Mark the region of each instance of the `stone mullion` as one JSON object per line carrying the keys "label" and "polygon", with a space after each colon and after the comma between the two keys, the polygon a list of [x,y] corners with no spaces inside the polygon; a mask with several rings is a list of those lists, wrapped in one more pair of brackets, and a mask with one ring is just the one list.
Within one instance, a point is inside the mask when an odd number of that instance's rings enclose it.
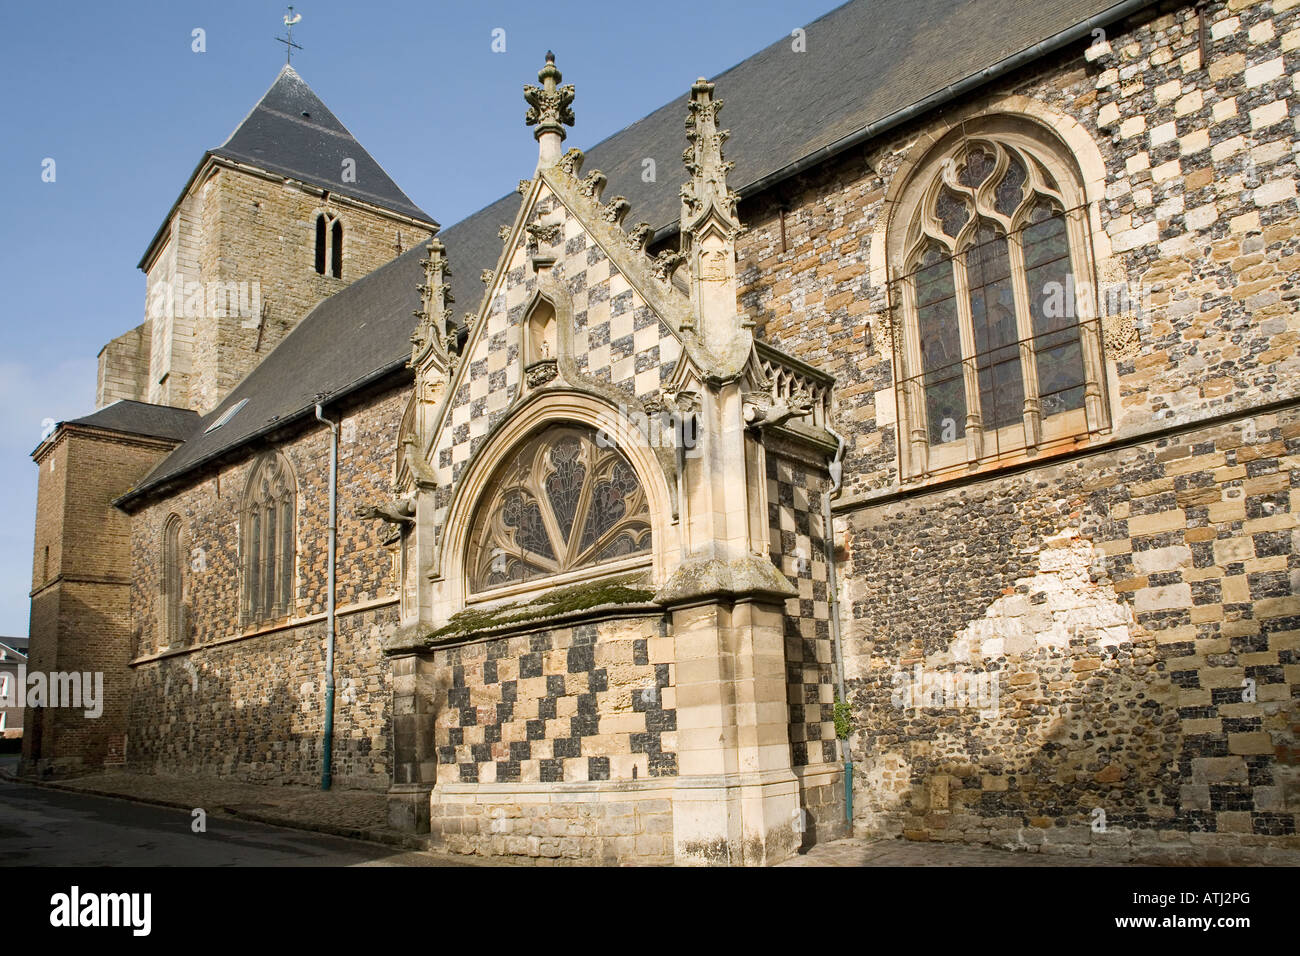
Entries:
{"label": "stone mullion", "polygon": [[903,390],[903,400],[898,405],[903,417],[900,432],[910,444],[911,454],[912,474],[921,475],[928,471],[928,426],[924,399],[923,362],[920,347],[920,334],[915,299],[914,274],[901,283],[905,321],[903,340],[903,355],[895,357],[900,362],[899,377]]}
{"label": "stone mullion", "polygon": [[[1109,427],[1109,418],[1103,397],[1101,384],[1105,377],[1105,362],[1097,320],[1099,313],[1094,300],[1089,302],[1087,309],[1092,315],[1081,314],[1077,283],[1075,283],[1075,318],[1080,337],[1084,369],[1084,400],[1086,421],[1089,431],[1096,431]],[[1087,276],[1093,274],[1089,268],[1078,268],[1091,262],[1086,251],[1090,249],[1090,238],[1081,221],[1086,214],[1086,207],[1064,213],[1072,271],[1071,282],[1079,274]],[[1093,282],[1093,297],[1100,293]]]}
{"label": "stone mullion", "polygon": [[1009,234],[1008,239],[1009,254],[1015,306],[1024,399],[1022,414],[1026,448],[1034,449],[1041,442],[1041,405],[1039,393],[1034,333],[1023,248],[1023,231],[1016,231]]}
{"label": "stone mullion", "polygon": [[967,409],[965,428],[965,438],[968,462],[977,462],[984,454],[982,414],[979,396],[979,385],[972,311],[971,313],[969,279],[963,254],[956,254],[952,259],[956,305],[958,310],[962,373]]}

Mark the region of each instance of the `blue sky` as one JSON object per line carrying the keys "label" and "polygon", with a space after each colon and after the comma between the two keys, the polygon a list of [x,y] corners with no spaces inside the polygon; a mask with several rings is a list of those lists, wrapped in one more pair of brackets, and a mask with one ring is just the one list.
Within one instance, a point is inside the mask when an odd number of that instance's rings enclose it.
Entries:
{"label": "blue sky", "polygon": [[[270,85],[284,61],[282,5],[248,0],[173,2],[4,4],[0,48],[8,86],[0,111],[0,205],[8,218],[0,234],[0,276],[6,294],[0,302],[0,487],[11,519],[0,526],[0,634],[25,635],[28,631],[36,470],[29,456],[40,439],[43,420],[72,418],[93,411],[96,353],[106,341],[144,321],[144,277],[134,266],[205,150],[222,143]],[[533,82],[548,47],[568,81],[575,83],[577,123],[567,143],[587,148],[674,98],[683,97],[696,76],[716,74],[837,6],[837,0],[661,1],[651,4],[575,2],[357,2],[353,0],[304,0],[294,6],[304,19],[295,28],[294,67],[413,201],[447,227],[507,192],[536,165],[536,146],[523,120],[522,84]],[[55,182],[42,182],[43,160],[55,160]],[[495,29],[505,30],[505,53],[491,50]],[[205,53],[192,51],[194,29],[205,31]]]}

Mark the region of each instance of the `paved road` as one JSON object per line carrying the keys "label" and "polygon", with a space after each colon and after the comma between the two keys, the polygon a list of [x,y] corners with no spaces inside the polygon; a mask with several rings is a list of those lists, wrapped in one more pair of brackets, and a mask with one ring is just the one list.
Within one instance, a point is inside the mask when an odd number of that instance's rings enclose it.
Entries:
{"label": "paved road", "polygon": [[433,866],[458,864],[441,857],[337,837],[208,815],[206,833],[192,833],[190,812],[54,790],[0,780],[0,866]]}

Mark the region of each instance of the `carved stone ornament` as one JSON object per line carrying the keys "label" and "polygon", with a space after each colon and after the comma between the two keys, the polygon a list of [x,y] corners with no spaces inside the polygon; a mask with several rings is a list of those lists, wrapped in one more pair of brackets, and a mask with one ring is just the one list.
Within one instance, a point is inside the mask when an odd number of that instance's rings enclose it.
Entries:
{"label": "carved stone ornament", "polygon": [[513,228],[509,225],[504,225],[499,228],[497,235],[502,242],[503,242],[509,239]]}
{"label": "carved stone ornament", "polygon": [[527,383],[530,388],[537,388],[555,379],[558,373],[558,367],[556,358],[543,358],[529,365],[525,370],[525,375]]}
{"label": "carved stone ornament", "polygon": [[415,521],[415,503],[410,499],[361,505],[354,510],[357,518],[364,520],[380,519],[388,523],[401,524],[409,524]]}
{"label": "carved stone ornament", "polygon": [[607,182],[606,176],[600,170],[594,170],[578,183],[578,191],[582,194],[596,203],[600,202],[602,193]]}
{"label": "carved stone ornament", "polygon": [[555,223],[539,223],[528,224],[525,229],[529,237],[529,246],[552,245],[559,239],[561,230],[559,225]]}
{"label": "carved stone ornament", "polygon": [[630,204],[624,196],[616,196],[606,204],[602,211],[602,217],[605,221],[620,225],[630,210]]}
{"label": "carved stone ornament", "polygon": [[528,192],[532,185],[532,180],[528,179],[520,179],[516,190],[519,194],[524,195]]}
{"label": "carved stone ornament", "polygon": [[576,94],[574,85],[558,86],[563,76],[555,65],[554,54],[548,50],[545,66],[537,74],[542,87],[527,85],[524,89],[524,97],[529,106],[525,116],[526,125],[535,126],[534,137],[539,138],[546,133],[557,133],[562,140],[567,135],[562,127],[574,125],[575,117],[571,107]]}
{"label": "carved stone ornament", "polygon": [[632,229],[628,235],[628,245],[633,251],[640,252],[644,250],[654,232],[653,227],[648,223],[643,221],[636,224]]}
{"label": "carved stone ornament", "polygon": [[584,153],[580,149],[573,147],[566,151],[564,155],[556,165],[567,174],[575,180],[579,178],[582,166],[585,158]]}

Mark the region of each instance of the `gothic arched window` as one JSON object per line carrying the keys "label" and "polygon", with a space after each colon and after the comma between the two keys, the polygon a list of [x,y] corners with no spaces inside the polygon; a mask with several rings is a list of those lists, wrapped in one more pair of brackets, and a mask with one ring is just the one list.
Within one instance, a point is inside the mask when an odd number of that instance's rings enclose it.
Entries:
{"label": "gothic arched window", "polygon": [[182,532],[182,523],[179,515],[173,514],[166,519],[163,527],[161,584],[163,600],[163,629],[164,645],[170,647],[179,646],[187,642],[184,597],[183,559],[181,538]]}
{"label": "gothic arched window", "polygon": [[634,469],[617,449],[608,446],[589,428],[565,425],[548,427],[517,446],[488,482],[476,511],[470,534],[466,568],[471,594],[599,566],[621,567],[649,559],[652,547],[650,517],[646,495]]}
{"label": "gothic arched window", "polygon": [[296,535],[295,482],[290,466],[283,455],[273,453],[262,457],[254,465],[244,492],[241,522],[241,618],[246,625],[289,616],[293,611]]}
{"label": "gothic arched window", "polygon": [[343,228],[341,220],[332,213],[322,212],[317,215],[315,225],[315,271],[319,274],[342,279],[343,245]]}
{"label": "gothic arched window", "polygon": [[901,201],[890,244],[893,303],[902,317],[902,334],[894,339],[904,471],[910,478],[960,466],[972,466],[1098,430],[1106,424],[1102,398],[1103,364],[1091,283],[1091,264],[1086,209],[1074,164],[1011,123],[1002,130],[966,135],[925,158]]}

